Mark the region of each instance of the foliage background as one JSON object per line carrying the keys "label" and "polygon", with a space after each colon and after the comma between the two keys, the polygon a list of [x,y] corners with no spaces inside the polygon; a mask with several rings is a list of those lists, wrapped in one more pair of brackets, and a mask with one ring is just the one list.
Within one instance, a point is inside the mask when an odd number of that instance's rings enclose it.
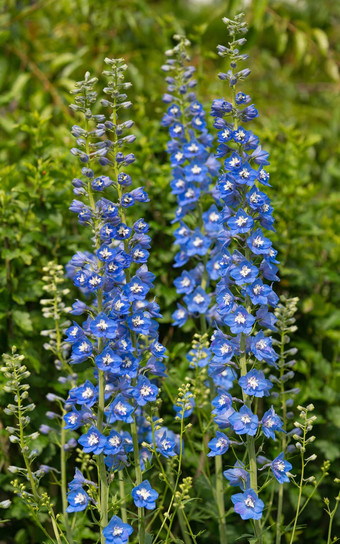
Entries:
{"label": "foliage background", "polygon": [[[13,343],[25,354],[31,370],[34,400],[39,404],[32,421],[38,429],[48,405],[45,396],[52,387],[53,363],[44,349],[40,331],[47,327],[38,305],[42,294],[42,268],[52,257],[65,265],[75,250],[87,247],[68,208],[73,196],[70,182],[76,174],[76,165],[70,156],[72,116],[68,108],[70,87],[88,70],[97,75],[102,72],[104,56],[124,56],[130,67],[129,75],[133,83],[133,117],[136,122],[136,177],[147,186],[152,198],[146,217],[153,226],[153,251],[150,267],[158,276],[156,293],[164,314],[163,335],[166,341],[189,342],[192,330],[174,331],[169,322],[176,298],[173,288],[171,221],[175,203],[169,192],[169,170],[165,148],[168,133],[159,126],[163,108],[161,96],[165,88],[160,67],[163,62],[163,51],[171,46],[173,33],[185,31],[193,43],[193,60],[198,72],[200,98],[207,104],[227,91],[216,77],[222,63],[215,53],[217,43],[225,43],[226,37],[221,18],[240,11],[240,3],[232,0],[193,1],[167,0],[51,0],[31,1],[3,0],[0,18],[0,132],[0,212],[1,260],[0,283],[0,350],[5,353]],[[340,4],[331,0],[250,0],[242,3],[250,26],[248,45],[252,75],[245,87],[262,115],[253,126],[271,155],[272,198],[276,212],[276,246],[279,250],[281,278],[279,292],[300,298],[297,332],[293,342],[299,349],[299,361],[294,386],[299,387],[298,403],[303,404],[313,401],[316,406],[318,418],[315,452],[336,464],[340,456],[340,367],[338,358],[340,346],[340,270],[340,180],[339,157],[340,145],[339,60]],[[307,525],[304,542],[324,542],[327,520],[322,511],[321,496],[334,496],[336,492],[331,479],[304,514],[303,521]],[[24,530],[20,506],[16,504],[7,514],[13,521],[1,528],[0,543],[35,543],[33,535]],[[0,435],[0,465],[2,469],[13,462],[14,454],[3,431]],[[53,448],[42,440],[42,463],[53,463]],[[9,487],[9,477],[3,473],[0,477],[0,487],[5,493]],[[186,363],[176,355],[177,372],[185,374]],[[0,393],[1,405],[7,401],[5,395]],[[3,427],[8,423],[5,415],[1,418]],[[319,467],[317,460],[310,473]]]}

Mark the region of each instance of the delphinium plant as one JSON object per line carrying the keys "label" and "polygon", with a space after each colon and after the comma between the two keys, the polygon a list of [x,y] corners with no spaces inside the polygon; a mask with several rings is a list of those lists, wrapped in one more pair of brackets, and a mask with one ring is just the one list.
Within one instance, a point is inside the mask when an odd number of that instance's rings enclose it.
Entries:
{"label": "delphinium plant", "polygon": [[[75,323],[67,331],[67,339],[72,345],[71,364],[86,364],[89,368],[83,376],[88,378],[71,389],[67,403],[71,411],[65,417],[69,428],[84,427],[79,442],[86,454],[90,454],[97,467],[98,475],[96,483],[89,481],[77,471],[75,478],[70,484],[68,512],[75,512],[89,508],[100,526],[101,542],[114,543],[126,542],[134,528],[128,523],[127,507],[133,500],[138,513],[138,542],[144,544],[146,536],[145,512],[155,508],[158,493],[143,474],[149,469],[152,453],[173,457],[175,444],[156,419],[157,437],[152,431],[155,415],[149,406],[157,399],[158,389],[153,378],[165,376],[164,367],[165,348],[159,343],[156,318],[161,317],[157,303],[147,298],[155,276],[147,268],[150,244],[149,226],[143,218],[129,218],[131,209],[135,204],[148,202],[149,198],[142,186],[131,190],[132,178],[126,170],[135,160],[134,155],[124,150],[136,138],[127,133],[134,122],[120,120],[121,111],[131,108],[125,92],[131,85],[123,80],[127,66],[122,59],[105,59],[109,69],[104,72],[107,82],[104,92],[106,96],[101,103],[107,111],[106,115],[91,112],[97,97],[94,87],[96,80],[87,73],[84,80],[76,85],[74,110],[82,115],[84,126],[74,126],[72,131],[77,140],[77,147],[72,150],[82,164],[81,176],[73,181],[75,193],[83,199],[72,201],[71,210],[78,214],[79,222],[90,229],[92,244],[89,252],[78,252],[72,259],[68,271],[74,276],[74,283],[87,293],[86,303],[77,301],[72,310],[79,315],[86,314],[86,320],[80,325]],[[119,493],[119,500],[112,497],[113,490]],[[119,509],[122,517],[116,515]],[[119,492],[116,484],[119,479]],[[135,525],[133,516],[130,520]]]}
{"label": "delphinium plant", "polygon": [[[175,257],[174,268],[185,268],[174,282],[178,294],[182,299],[172,316],[174,325],[182,328],[189,319],[196,329],[187,358],[190,367],[196,370],[192,382],[192,396],[188,402],[187,416],[191,415],[194,403],[199,425],[203,456],[208,454],[207,439],[214,426],[211,415],[207,409],[209,396],[215,397],[215,389],[213,381],[208,382],[207,367],[210,355],[207,331],[211,323],[219,319],[212,297],[216,281],[220,278],[223,267],[221,256],[224,242],[230,238],[221,225],[222,217],[217,208],[213,194],[214,180],[220,168],[219,162],[212,152],[213,136],[208,132],[205,110],[196,93],[195,67],[191,65],[188,50],[191,42],[184,37],[175,35],[173,39],[179,43],[166,52],[168,59],[162,69],[166,73],[167,91],[163,96],[163,100],[168,106],[167,111],[162,120],[163,126],[169,127],[170,140],[167,147],[170,158],[172,178],[170,183],[172,192],[176,197],[177,205],[173,222],[177,227],[174,233],[176,246],[180,247]],[[222,544],[227,542],[224,507],[222,466],[220,455],[215,455],[215,481],[212,481],[209,465],[203,461],[203,473],[210,486],[216,502],[220,540]],[[226,388],[232,385],[232,371],[228,367],[220,378]]]}
{"label": "delphinium plant", "polygon": [[[240,487],[240,491],[231,497],[236,512],[245,520],[252,519],[255,542],[259,544],[263,542],[264,527],[260,524],[265,505],[260,496],[261,487],[268,485],[268,479],[274,477],[281,485],[289,480],[288,473],[292,465],[284,459],[284,452],[279,452],[272,461],[260,467],[257,460],[258,453],[268,453],[268,441],[275,439],[275,432],[283,432],[283,423],[272,407],[266,410],[262,399],[270,395],[273,385],[267,374],[277,367],[278,356],[272,346],[273,341],[266,330],[275,330],[275,317],[273,310],[279,301],[272,288],[272,283],[278,280],[276,253],[268,236],[263,230],[273,230],[272,206],[269,198],[260,186],[269,186],[269,176],[264,167],[269,164],[268,153],[262,150],[258,137],[245,126],[259,114],[249,96],[237,89],[237,85],[250,74],[249,68],[239,70],[238,65],[248,57],[238,50],[245,42],[247,26],[241,13],[233,20],[223,19],[231,36],[228,46],[218,46],[219,56],[229,58],[229,70],[218,75],[220,79],[229,83],[231,100],[219,99],[213,101],[211,114],[214,119],[214,127],[218,129],[218,157],[223,158],[223,169],[216,185],[216,192],[220,199],[223,224],[231,237],[222,256],[227,265],[216,288],[216,303],[224,324],[214,332],[211,345],[213,356],[209,364],[218,372],[230,364],[238,375],[232,392],[238,395],[233,397],[220,385],[218,396],[212,402],[215,420],[221,431],[229,429],[242,442],[232,450],[236,458],[236,465],[223,473],[231,485]],[[210,444],[214,454],[227,451],[231,435],[220,432]],[[259,472],[269,465],[272,474]],[[230,466],[231,453],[227,461]]]}

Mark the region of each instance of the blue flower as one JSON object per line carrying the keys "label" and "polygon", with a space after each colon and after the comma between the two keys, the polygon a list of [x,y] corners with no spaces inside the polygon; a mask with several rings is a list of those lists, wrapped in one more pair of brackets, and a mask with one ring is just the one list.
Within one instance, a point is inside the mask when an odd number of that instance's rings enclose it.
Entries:
{"label": "blue flower", "polygon": [[116,368],[117,370],[122,362],[121,357],[114,352],[108,345],[100,354],[95,357],[95,363],[98,368],[103,371],[114,371]]}
{"label": "blue flower", "polygon": [[248,232],[252,228],[254,224],[254,220],[244,211],[241,208],[236,214],[227,221],[227,224],[231,231],[231,233],[234,237],[237,234],[242,234]]}
{"label": "blue flower", "polygon": [[157,396],[159,390],[158,387],[151,383],[149,379],[142,375],[138,377],[136,385],[133,389],[132,394],[136,401],[139,406],[143,406],[147,404],[147,402],[151,402],[156,400]]}
{"label": "blue flower", "polygon": [[138,276],[134,276],[123,288],[123,291],[126,297],[130,302],[137,300],[144,300],[146,295],[150,291],[150,287],[142,281]]}
{"label": "blue flower", "polygon": [[229,439],[224,433],[217,431],[216,433],[216,437],[209,441],[208,445],[211,450],[207,455],[210,457],[223,454],[228,450],[229,446]]}
{"label": "blue flower", "polygon": [[174,284],[178,293],[181,294],[190,294],[193,290],[195,287],[196,283],[192,276],[189,272],[185,271],[183,271],[181,275],[175,279]]}
{"label": "blue flower", "polygon": [[185,324],[188,318],[188,313],[186,309],[182,306],[179,304],[177,304],[177,310],[172,314],[173,324],[178,326],[181,327]]}
{"label": "blue flower", "polygon": [[82,417],[81,413],[77,411],[75,407],[73,407],[71,411],[65,414],[63,418],[66,424],[64,427],[66,429],[75,430],[82,426],[83,424]]}
{"label": "blue flower", "polygon": [[119,453],[123,448],[123,441],[122,437],[116,430],[112,429],[108,437],[107,438],[106,443],[104,449],[104,453],[107,455],[115,455]]}
{"label": "blue flower", "polygon": [[69,393],[69,398],[70,402],[73,402],[80,405],[84,404],[90,407],[96,402],[97,394],[96,388],[94,386],[88,379],[84,384],[78,387],[71,389]]}
{"label": "blue flower", "polygon": [[184,297],[184,302],[188,305],[188,310],[192,313],[198,312],[198,313],[202,314],[206,313],[210,303],[210,297],[205,291],[202,287],[197,287],[193,293]]}
{"label": "blue flower", "polygon": [[236,434],[247,434],[251,436],[255,436],[258,426],[258,416],[251,411],[248,407],[244,405],[241,408],[239,412],[235,412],[228,418]]}
{"label": "blue flower", "polygon": [[251,345],[251,351],[259,361],[265,360],[269,365],[276,366],[275,362],[278,358],[278,356],[272,347],[272,337],[265,337],[263,331],[260,331],[256,336],[252,338]]}
{"label": "blue flower", "polygon": [[153,489],[152,488],[148,480],[146,480],[134,488],[131,493],[135,504],[137,507],[141,508],[145,507],[146,509],[151,510],[155,508],[156,504],[155,502],[159,495],[158,492]]}
{"label": "blue flower", "polygon": [[232,469],[229,469],[223,472],[223,474],[228,481],[230,485],[235,487],[239,486],[243,490],[249,489],[250,485],[250,476],[248,472],[244,469],[244,465],[241,461],[237,461]]}
{"label": "blue flower", "polygon": [[142,334],[146,336],[149,332],[152,324],[149,313],[147,312],[140,311],[135,313],[127,319],[127,323],[130,329],[138,333]]}
{"label": "blue flower", "polygon": [[68,493],[67,498],[69,505],[66,509],[66,512],[70,513],[82,511],[86,509],[88,505],[90,498],[86,491],[81,488],[76,489],[72,490]]}
{"label": "blue flower", "polygon": [[106,437],[100,433],[96,427],[92,426],[87,432],[86,434],[81,436],[78,441],[83,447],[84,452],[87,453],[93,452],[96,456],[103,452],[104,448],[106,444]]}
{"label": "blue flower", "polygon": [[235,281],[236,285],[242,285],[248,283],[253,283],[259,272],[258,268],[250,263],[246,259],[240,262],[238,267],[231,270],[230,275]]}
{"label": "blue flower", "polygon": [[123,421],[127,423],[132,423],[134,418],[130,417],[134,410],[134,409],[125,399],[123,395],[119,393],[109,408],[108,415],[108,422],[113,423],[118,420],[119,421]]}
{"label": "blue flower", "polygon": [[159,434],[155,436],[155,441],[157,452],[159,452],[163,457],[167,458],[174,457],[176,454],[175,450],[176,446],[176,442],[175,441],[170,439],[166,431],[164,431],[163,434]]}
{"label": "blue flower", "polygon": [[244,520],[252,519],[257,520],[261,519],[264,506],[264,504],[262,500],[258,498],[258,497],[254,490],[250,489],[232,496],[231,499],[234,505],[235,512],[237,512],[241,517]]}
{"label": "blue flower", "polygon": [[225,324],[227,324],[230,328],[232,333],[237,334],[239,333],[250,334],[253,325],[256,319],[250,314],[247,311],[243,306],[238,306],[232,314],[228,314],[224,319]]}
{"label": "blue flower", "polygon": [[263,254],[265,255],[269,254],[272,243],[268,238],[264,237],[263,232],[259,228],[253,232],[247,239],[247,245],[255,255],[259,255]]}
{"label": "blue flower", "polygon": [[133,533],[133,528],[128,524],[123,522],[119,517],[115,515],[111,519],[109,523],[103,530],[103,534],[105,538],[105,544],[127,544],[129,537]]}
{"label": "blue flower", "polygon": [[256,397],[260,398],[264,396],[269,396],[269,390],[274,386],[269,380],[265,379],[263,372],[255,369],[253,369],[239,379],[239,383],[243,390],[245,394]]}
{"label": "blue flower", "polygon": [[275,441],[275,431],[284,432],[283,427],[283,423],[279,416],[275,412],[275,411],[272,405],[268,411],[266,411],[262,418],[262,427],[263,433],[266,438],[271,438]]}
{"label": "blue flower", "polygon": [[102,338],[102,337],[106,338],[111,339],[115,338],[117,330],[117,325],[115,321],[107,317],[107,316],[104,312],[100,312],[95,319],[91,321],[90,325],[90,329],[93,335],[98,338]]}
{"label": "blue flower", "polygon": [[75,490],[80,488],[85,484],[97,487],[95,483],[91,481],[84,478],[84,477],[78,468],[76,468],[75,471],[74,479],[69,483],[69,489],[71,490]]}
{"label": "blue flower", "polygon": [[289,478],[287,474],[292,468],[292,466],[289,462],[284,459],[284,454],[285,453],[281,452],[278,457],[277,457],[272,461],[271,465],[271,469],[277,481],[281,484],[285,482],[289,482]]}
{"label": "blue flower", "polygon": [[79,340],[73,344],[71,358],[70,362],[75,364],[80,363],[90,357],[93,351],[93,346],[91,341],[86,338],[86,336],[81,336]]}

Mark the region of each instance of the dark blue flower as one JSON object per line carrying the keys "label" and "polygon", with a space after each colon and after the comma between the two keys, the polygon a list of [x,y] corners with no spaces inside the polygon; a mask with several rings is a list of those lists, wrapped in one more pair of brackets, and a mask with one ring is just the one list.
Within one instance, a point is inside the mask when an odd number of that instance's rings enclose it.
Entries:
{"label": "dark blue flower", "polygon": [[254,490],[250,489],[232,496],[231,499],[234,505],[235,512],[237,512],[241,517],[244,520],[252,519],[257,520],[261,519],[264,506],[264,504],[262,500],[258,498],[258,497]]}
{"label": "dark blue flower", "polygon": [[100,312],[95,319],[91,321],[90,326],[90,330],[95,337],[100,338],[105,337],[103,338],[111,339],[115,338],[117,330],[117,325],[115,321],[107,317],[107,316],[104,312]]}
{"label": "dark blue flower", "polygon": [[269,395],[269,390],[274,386],[269,380],[265,379],[263,372],[255,369],[253,369],[239,379],[239,383],[243,390],[246,395],[252,396],[261,398],[261,397]]}
{"label": "dark blue flower", "polygon": [[284,432],[283,427],[283,423],[279,416],[275,412],[275,411],[272,405],[268,411],[266,411],[262,418],[262,427],[263,433],[267,438],[271,438],[275,441],[275,431]]}
{"label": "dark blue flower", "polygon": [[106,437],[100,433],[96,427],[92,426],[87,432],[86,434],[81,436],[78,441],[83,447],[84,452],[87,453],[93,452],[96,456],[103,452],[104,448],[106,444]]}
{"label": "dark blue flower", "polygon": [[228,450],[229,446],[229,438],[223,433],[219,431],[216,432],[216,437],[209,441],[208,445],[211,450],[207,455],[210,457],[223,454]]}
{"label": "dark blue flower", "polygon": [[69,505],[66,509],[66,512],[70,513],[82,511],[86,509],[88,505],[90,498],[86,491],[81,488],[76,489],[72,490],[68,493],[67,498]]}
{"label": "dark blue flower", "polygon": [[256,319],[250,314],[247,311],[243,306],[238,306],[233,313],[229,314],[224,318],[224,322],[230,327],[232,333],[237,334],[239,333],[250,334],[253,325]]}
{"label": "dark blue flower", "polygon": [[237,461],[232,469],[228,469],[222,473],[229,482],[229,485],[237,487],[238,485],[243,490],[249,489],[250,485],[250,477],[249,473],[245,470],[244,465],[241,461]]}
{"label": "dark blue flower", "polygon": [[155,502],[159,495],[158,492],[153,489],[152,488],[148,480],[146,480],[134,488],[131,493],[135,504],[137,507],[141,508],[145,507],[146,509],[151,510],[155,508],[156,504]]}
{"label": "dark blue flower", "polygon": [[103,530],[103,534],[105,538],[105,544],[127,544],[129,537],[133,533],[133,528],[128,524],[123,522],[118,516],[114,515],[111,519],[109,523]]}
{"label": "dark blue flower", "polygon": [[236,434],[247,434],[251,436],[255,436],[258,426],[258,419],[257,415],[252,413],[252,411],[245,405],[241,407],[240,412],[235,412],[228,418]]}
{"label": "dark blue flower", "polygon": [[184,297],[184,301],[187,305],[189,311],[193,313],[197,312],[201,314],[206,313],[210,303],[210,297],[205,291],[202,287],[197,287],[193,293]]}
{"label": "dark blue flower", "polygon": [[284,453],[282,452],[272,461],[271,465],[271,469],[277,481],[281,484],[285,482],[289,482],[289,476],[286,474],[292,469],[292,465],[289,462],[284,459]]}

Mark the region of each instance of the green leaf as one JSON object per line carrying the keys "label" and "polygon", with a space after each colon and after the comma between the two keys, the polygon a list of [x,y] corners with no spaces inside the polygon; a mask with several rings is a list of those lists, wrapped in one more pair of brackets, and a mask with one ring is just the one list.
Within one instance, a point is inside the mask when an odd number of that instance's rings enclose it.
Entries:
{"label": "green leaf", "polygon": [[266,9],[268,4],[268,0],[258,0],[254,2],[253,13],[253,25],[258,31],[261,27]]}
{"label": "green leaf", "polygon": [[314,28],[316,29],[313,29],[313,34],[321,52],[323,56],[326,56],[329,48],[329,43],[327,35],[324,31],[318,28]]}
{"label": "green leaf", "polygon": [[33,329],[32,323],[31,321],[30,314],[27,312],[19,310],[14,310],[12,313],[15,324],[21,329],[26,332],[31,332]]}
{"label": "green leaf", "polygon": [[336,444],[336,443],[325,440],[316,440],[315,444],[320,451],[322,451],[325,457],[331,462],[339,458],[340,454],[340,450],[339,445]]}
{"label": "green leaf", "polygon": [[334,81],[339,81],[339,71],[338,66],[334,59],[328,58],[326,61],[325,65],[325,69],[328,76]]}
{"label": "green leaf", "polygon": [[305,33],[297,29],[294,35],[294,46],[296,58],[297,62],[301,62],[305,54],[307,47],[307,38]]}

